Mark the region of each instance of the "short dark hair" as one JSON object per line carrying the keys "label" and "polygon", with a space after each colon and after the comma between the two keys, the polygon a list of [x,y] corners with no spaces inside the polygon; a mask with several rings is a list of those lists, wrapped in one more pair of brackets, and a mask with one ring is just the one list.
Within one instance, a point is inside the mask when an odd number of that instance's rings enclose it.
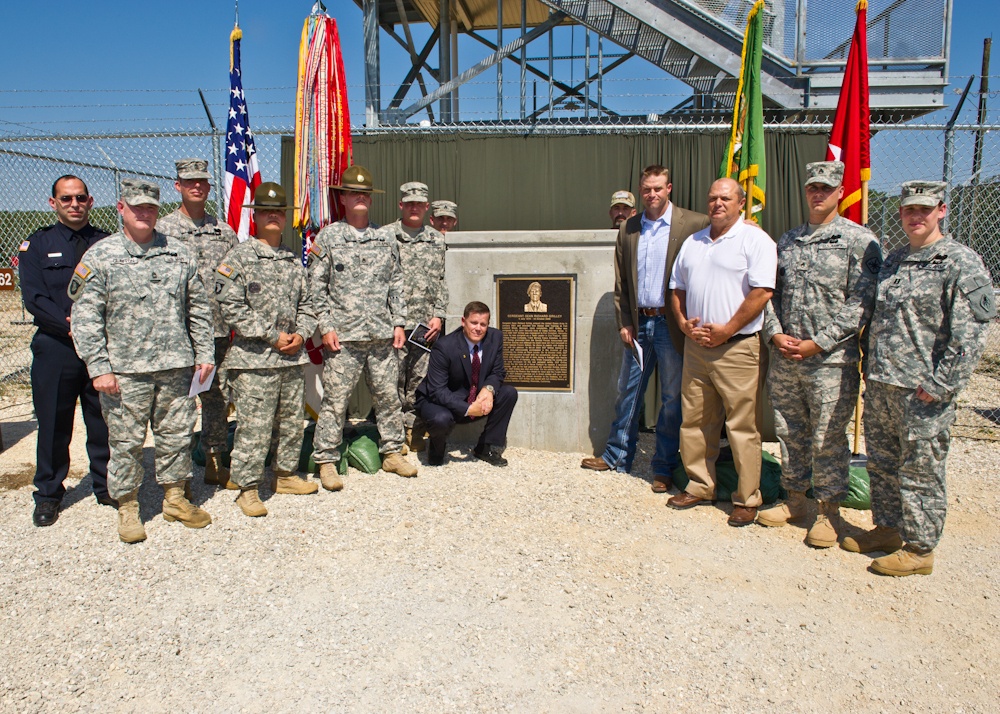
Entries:
{"label": "short dark hair", "polygon": [[490,309],[485,303],[478,301],[472,301],[467,304],[464,309],[463,316],[464,318],[468,318],[472,314],[490,314]]}
{"label": "short dark hair", "polygon": [[669,170],[658,164],[653,164],[646,167],[643,171],[640,177],[640,183],[649,177],[658,176],[664,176],[669,184],[670,180]]}
{"label": "short dark hair", "polygon": [[76,175],[67,174],[59,177],[52,184],[51,194],[53,198],[57,198],[57,186],[61,181],[68,180],[79,180],[84,186],[85,192],[89,197],[89,190],[87,187],[85,182]]}

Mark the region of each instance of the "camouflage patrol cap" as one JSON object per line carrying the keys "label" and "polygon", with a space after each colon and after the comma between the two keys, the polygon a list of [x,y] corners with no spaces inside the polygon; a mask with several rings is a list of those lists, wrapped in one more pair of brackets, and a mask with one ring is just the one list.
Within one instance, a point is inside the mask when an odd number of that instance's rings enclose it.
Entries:
{"label": "camouflage patrol cap", "polygon": [[635,209],[635,198],[632,193],[624,190],[613,192],[610,207],[613,207],[618,204],[622,204]]}
{"label": "camouflage patrol cap", "polygon": [[429,191],[426,184],[419,182],[407,182],[400,186],[400,202],[418,202],[427,203],[429,199],[428,195]]}
{"label": "camouflage patrol cap", "polygon": [[915,205],[929,206],[933,207],[944,202],[947,183],[940,181],[927,181],[915,180],[902,183],[900,206]]}
{"label": "camouflage patrol cap", "polygon": [[373,181],[371,173],[364,167],[359,165],[352,165],[346,169],[342,176],[340,185],[332,186],[331,189],[384,194],[383,190],[373,188]]}
{"label": "camouflage patrol cap", "polygon": [[845,167],[844,163],[840,161],[823,161],[806,164],[806,179],[803,185],[808,186],[809,184],[818,183],[833,187],[839,187],[843,182]]}
{"label": "camouflage patrol cap", "polygon": [[127,178],[122,180],[120,185],[121,195],[121,201],[130,206],[147,205],[151,205],[160,206],[159,200],[160,190],[157,184],[142,179],[134,178]]}
{"label": "camouflage patrol cap", "polygon": [[211,175],[208,171],[208,163],[206,160],[194,158],[179,159],[175,161],[176,170],[178,179],[212,179]]}
{"label": "camouflage patrol cap", "polygon": [[431,205],[431,215],[435,217],[446,216],[457,218],[457,213],[458,207],[456,203],[448,200],[436,200]]}
{"label": "camouflage patrol cap", "polygon": [[282,210],[294,210],[296,207],[287,204],[286,195],[285,191],[279,184],[272,182],[264,182],[257,187],[254,194],[254,198],[252,202],[243,206],[255,209]]}

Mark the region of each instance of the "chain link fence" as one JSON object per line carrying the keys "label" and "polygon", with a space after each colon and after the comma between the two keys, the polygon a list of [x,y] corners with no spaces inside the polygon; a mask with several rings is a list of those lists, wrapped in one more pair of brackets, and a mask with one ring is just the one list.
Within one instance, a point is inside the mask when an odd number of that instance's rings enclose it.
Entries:
{"label": "chain link fence", "polygon": [[[26,401],[30,362],[31,316],[24,310],[16,271],[19,244],[34,231],[54,221],[47,201],[55,177],[74,173],[86,182],[95,201],[91,222],[109,232],[119,229],[115,207],[121,177],[142,176],[160,184],[164,214],[176,208],[179,198],[173,184],[175,158],[206,157],[213,163],[216,187],[221,184],[222,135],[210,132],[186,131],[38,137],[0,136],[0,202],[0,289],[0,307],[0,397],[14,390]],[[899,185],[910,178],[948,178],[951,184],[948,226],[957,238],[979,251],[994,277],[994,286],[1000,283],[1000,126],[885,124],[873,128],[869,219],[886,252],[906,242],[897,218]],[[551,124],[485,123],[481,125],[384,127],[356,131],[372,134],[460,132],[521,135],[542,132],[576,134],[608,132],[694,131],[728,133],[728,126],[707,121],[703,124],[637,123],[634,119],[628,123],[557,123]],[[985,438],[1000,438],[1000,323],[991,324],[987,353],[963,398],[956,434]],[[281,137],[292,134],[291,128],[273,127],[255,130],[261,173],[265,180],[279,179],[282,162]],[[767,131],[829,132],[826,124],[779,124],[767,126]],[[222,213],[213,201],[208,210]]]}

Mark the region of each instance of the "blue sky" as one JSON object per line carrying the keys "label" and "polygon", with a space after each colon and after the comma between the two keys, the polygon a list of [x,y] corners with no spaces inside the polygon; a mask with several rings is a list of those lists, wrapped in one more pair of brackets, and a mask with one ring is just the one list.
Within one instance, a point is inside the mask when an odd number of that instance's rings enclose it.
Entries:
{"label": "blue sky", "polygon": [[[201,127],[205,124],[196,89],[205,89],[217,121],[223,122],[228,81],[228,35],[234,20],[233,3],[219,0],[177,0],[167,3],[140,3],[117,0],[93,0],[68,10],[58,3],[8,2],[4,13],[7,31],[0,47],[0,65],[7,69],[0,90],[0,134],[79,132],[154,128],[173,129]],[[240,24],[244,32],[243,73],[252,122],[259,126],[284,127],[292,125],[299,36],[312,2],[276,2],[272,0],[243,0],[240,4]],[[979,73],[983,38],[1000,28],[993,0],[955,0],[950,79],[959,89],[969,75]],[[633,95],[621,100],[642,111],[665,110],[682,99],[687,86],[667,78],[642,60],[633,59],[607,76],[604,89],[607,95]],[[340,24],[354,123],[361,124],[363,65],[360,10],[349,0],[330,0],[327,7]],[[463,90],[463,118],[495,118],[495,76],[489,71]],[[390,85],[408,69],[408,59],[400,50],[383,62],[383,84]],[[506,63],[508,117],[517,110],[517,68]],[[472,41],[459,45],[464,67],[489,52]],[[1000,48],[994,53],[992,74],[1000,75]],[[528,52],[543,53],[545,42],[538,42]],[[949,88],[948,103],[955,102],[955,86]],[[583,37],[578,31],[575,40],[580,51]],[[1000,76],[992,81],[995,89],[1000,89]],[[383,46],[396,45],[383,35]],[[619,51],[606,43],[606,54]],[[541,101],[548,89],[538,86]],[[848,17],[854,0],[846,1]],[[417,27],[418,39],[428,30]],[[395,84],[382,91],[391,96]]]}

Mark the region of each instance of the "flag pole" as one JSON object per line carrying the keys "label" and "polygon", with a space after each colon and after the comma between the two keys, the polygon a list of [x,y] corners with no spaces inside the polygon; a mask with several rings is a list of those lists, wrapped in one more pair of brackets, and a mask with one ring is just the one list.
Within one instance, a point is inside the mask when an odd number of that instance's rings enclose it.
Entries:
{"label": "flag pole", "polygon": [[[862,378],[860,382],[857,396],[854,423],[854,435],[852,456],[860,456],[861,425],[863,406],[863,361],[859,360],[858,365],[858,371]],[[869,180],[862,180],[861,201],[862,225],[867,227],[869,215]],[[863,356],[861,347],[864,328],[858,333],[859,349],[859,356]]]}
{"label": "flag pole", "polygon": [[753,196],[754,178],[753,176],[749,176],[745,187],[746,197],[745,210],[744,219],[752,219]]}

